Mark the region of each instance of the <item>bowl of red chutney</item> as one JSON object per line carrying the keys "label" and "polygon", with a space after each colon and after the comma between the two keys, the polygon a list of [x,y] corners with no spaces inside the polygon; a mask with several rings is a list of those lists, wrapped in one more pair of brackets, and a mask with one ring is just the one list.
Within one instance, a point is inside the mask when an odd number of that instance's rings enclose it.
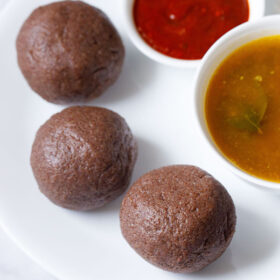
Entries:
{"label": "bowl of red chutney", "polygon": [[192,68],[198,66],[201,60],[211,46],[221,37],[226,33],[236,27],[246,22],[256,20],[264,15],[265,7],[265,0],[123,0],[125,24],[129,36],[133,43],[143,54],[156,61],[166,65],[187,68]]}

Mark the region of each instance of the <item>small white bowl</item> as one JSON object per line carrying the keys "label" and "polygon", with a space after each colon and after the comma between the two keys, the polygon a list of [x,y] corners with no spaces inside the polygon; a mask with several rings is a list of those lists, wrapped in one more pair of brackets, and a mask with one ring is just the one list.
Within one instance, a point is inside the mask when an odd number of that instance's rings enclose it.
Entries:
{"label": "small white bowl", "polygon": [[[197,67],[200,63],[202,59],[196,60],[190,60],[178,59],[167,56],[157,51],[151,47],[143,40],[141,36],[138,32],[134,23],[133,8],[135,0],[123,0],[123,7],[124,15],[123,13],[124,22],[128,35],[136,47],[144,54],[150,58],[160,63],[171,66],[183,68],[192,68]],[[250,12],[249,17],[249,21],[253,21],[260,18],[264,15],[265,7],[265,0],[249,0]]]}
{"label": "small white bowl", "polygon": [[239,47],[251,41],[267,36],[280,34],[280,15],[276,15],[272,16],[269,16],[254,22],[250,22],[243,24],[236,28],[230,31],[218,40],[209,50],[204,57],[198,70],[195,85],[195,93],[194,104],[196,125],[201,136],[207,142],[209,149],[213,151],[216,159],[221,161],[227,168],[240,177],[257,186],[265,188],[265,189],[280,193],[280,183],[271,182],[252,176],[233,165],[220,151],[215,144],[211,136],[206,123],[204,106],[205,108],[205,98],[210,79],[217,68],[226,57]]}

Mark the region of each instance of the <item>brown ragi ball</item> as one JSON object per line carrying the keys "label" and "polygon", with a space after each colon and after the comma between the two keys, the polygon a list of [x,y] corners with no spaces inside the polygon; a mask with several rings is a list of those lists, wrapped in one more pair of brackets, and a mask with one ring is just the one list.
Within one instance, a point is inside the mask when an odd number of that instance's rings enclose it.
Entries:
{"label": "brown ragi ball", "polygon": [[73,102],[86,101],[99,96],[111,85],[117,80],[122,68],[124,57],[124,47],[120,37],[117,31],[106,15],[100,10],[81,1],[62,1],[43,6],[34,10],[24,23],[18,35],[16,43],[18,59],[18,63],[23,74],[32,89],[47,101],[60,104],[65,104]]}
{"label": "brown ragi ball", "polygon": [[52,116],[38,131],[32,148],[31,159],[31,164],[33,172],[42,193],[46,195],[51,201],[60,206],[71,209],[80,210],[91,210],[102,206],[115,199],[125,191],[130,181],[137,155],[137,148],[132,134],[124,119],[117,114],[107,109],[95,107],[81,107],[77,106],[68,108]]}
{"label": "brown ragi ball", "polygon": [[121,229],[124,237],[133,249],[147,261],[165,270],[182,273],[187,272],[194,272],[200,270],[217,259],[228,247],[235,231],[236,219],[235,209],[232,199],[224,187],[210,175],[197,167],[184,165],[165,167],[149,172],[136,181],[126,195],[122,203],[120,214]]}

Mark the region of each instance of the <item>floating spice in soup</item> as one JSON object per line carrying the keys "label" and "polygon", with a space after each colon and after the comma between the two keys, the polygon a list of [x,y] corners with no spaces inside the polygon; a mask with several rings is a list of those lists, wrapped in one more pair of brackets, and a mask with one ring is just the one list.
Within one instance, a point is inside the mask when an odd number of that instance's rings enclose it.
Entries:
{"label": "floating spice in soup", "polygon": [[214,141],[225,157],[238,167],[250,174],[263,179],[271,181],[280,182],[280,35],[262,38],[245,45],[235,51],[223,61],[214,74],[209,84],[206,95],[205,106],[205,114],[208,127]]}

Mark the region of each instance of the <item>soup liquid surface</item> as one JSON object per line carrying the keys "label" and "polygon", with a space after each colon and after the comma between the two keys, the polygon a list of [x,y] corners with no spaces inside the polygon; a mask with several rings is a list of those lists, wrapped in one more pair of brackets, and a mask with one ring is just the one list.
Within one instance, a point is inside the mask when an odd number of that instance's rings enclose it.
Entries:
{"label": "soup liquid surface", "polygon": [[249,43],[236,50],[228,57],[223,61],[214,74],[209,84],[206,95],[205,106],[205,115],[209,131],[214,141],[223,154],[227,158],[234,164],[241,169],[254,176],[271,181],[280,182],[280,36],[276,36],[266,37]]}

